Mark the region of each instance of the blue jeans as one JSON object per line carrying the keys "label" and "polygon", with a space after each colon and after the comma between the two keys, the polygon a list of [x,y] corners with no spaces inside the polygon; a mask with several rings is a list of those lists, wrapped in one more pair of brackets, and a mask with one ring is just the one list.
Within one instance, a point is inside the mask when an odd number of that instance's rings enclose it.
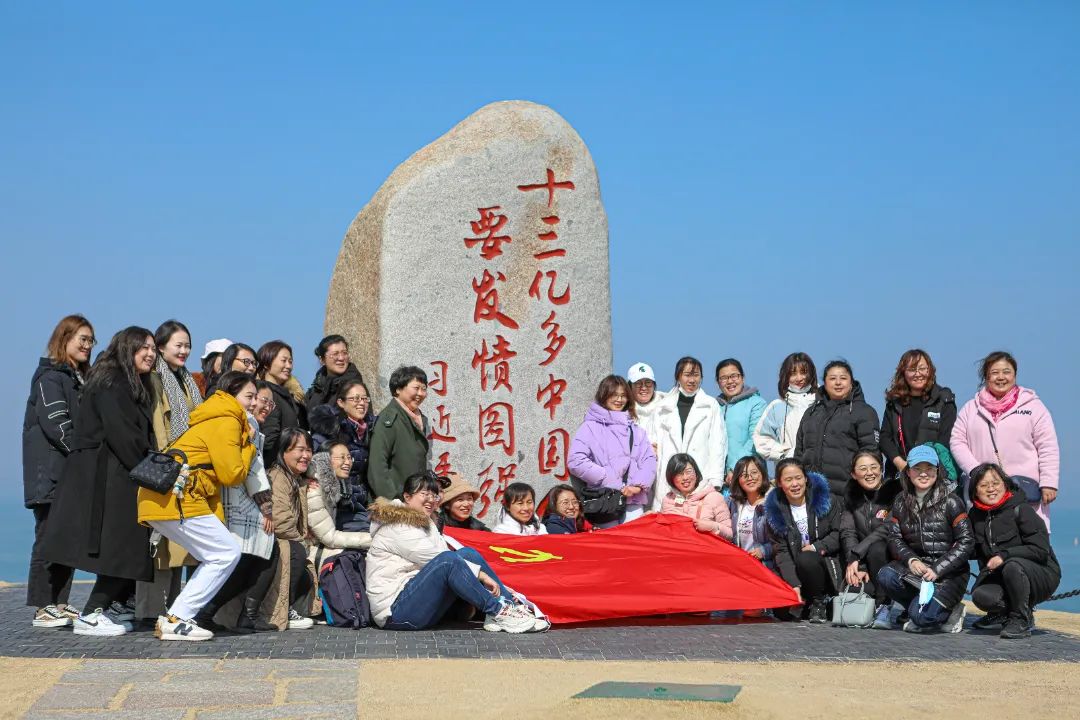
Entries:
{"label": "blue jeans", "polygon": [[[440,621],[458,597],[486,614],[497,614],[501,608],[500,600],[492,595],[474,575],[466,563],[466,559],[475,562],[474,558],[447,549],[424,566],[417,575],[408,581],[392,605],[390,618],[385,625],[386,629],[409,630],[420,630],[434,626]],[[494,578],[493,573],[483,564],[486,572]]]}
{"label": "blue jeans", "polygon": [[496,582],[500,588],[501,592],[501,596],[511,602],[515,601],[510,590],[503,583],[480,553],[472,548],[464,547],[456,551],[457,555],[470,562],[480,566],[482,571]]}
{"label": "blue jeans", "polygon": [[948,618],[951,608],[946,608],[935,598],[924,606],[919,604],[918,598],[919,592],[916,588],[904,581],[901,573],[896,570],[894,566],[887,565],[880,570],[877,576],[877,582],[882,587],[889,598],[905,607],[912,622],[920,628],[926,628],[938,626]]}

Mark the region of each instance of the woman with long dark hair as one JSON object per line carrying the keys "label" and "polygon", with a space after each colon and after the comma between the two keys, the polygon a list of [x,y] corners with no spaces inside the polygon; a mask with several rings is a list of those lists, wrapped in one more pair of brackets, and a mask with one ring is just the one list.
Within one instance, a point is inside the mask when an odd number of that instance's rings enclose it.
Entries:
{"label": "woman with long dark hair", "polygon": [[734,467],[731,489],[727,501],[733,529],[733,542],[767,567],[775,571],[776,567],[773,558],[773,549],[767,535],[764,500],[772,487],[765,462],[759,457],[751,455],[740,459]]}
{"label": "woman with long dark hair", "polygon": [[886,392],[886,404],[882,419],[880,435],[880,448],[887,461],[893,465],[897,475],[906,468],[906,455],[911,448],[923,444],[938,443],[948,446],[957,414],[955,396],[949,388],[937,385],[936,368],[927,351],[915,348],[907,351],[901,356],[889,388]]}
{"label": "woman with long dark hair", "polygon": [[755,449],[763,458],[776,462],[793,456],[799,427],[803,416],[814,402],[818,386],[814,362],[810,356],[800,351],[788,355],[781,364],[777,388],[779,397],[767,405],[754,429],[753,440]]}
{"label": "woman with long dark hair", "polygon": [[133,326],[116,333],[89,373],[75,424],[70,454],[56,493],[42,550],[43,559],[98,575],[82,614],[74,622],[75,634],[113,636],[124,634],[129,626],[113,622],[105,612],[113,602],[125,603],[133,596],[135,580],[152,580],[153,568],[149,550],[149,530],[138,523],[136,511],[138,487],[130,480],[130,471],[146,457],[153,444],[151,417],[152,395],[148,376],[154,367],[157,349],[151,331]]}
{"label": "woman with long dark hair", "polygon": [[61,320],[54,329],[47,344],[46,356],[41,358],[32,379],[24,417],[22,440],[23,462],[24,504],[34,513],[35,529],[27,587],[27,605],[36,608],[32,627],[51,628],[70,626],[79,613],[67,604],[73,572],[70,567],[44,561],[41,551],[57,486],[70,453],[81,393],[90,365],[90,353],[96,342],[92,325],[82,315],[69,315]]}
{"label": "woman with long dark hair", "polygon": [[277,457],[279,446],[279,439],[283,430],[289,428],[309,429],[306,411],[303,401],[303,389],[292,374],[294,361],[291,346],[281,340],[272,340],[262,345],[257,352],[258,376],[269,383],[273,396],[273,404],[270,414],[261,428],[266,438],[263,453],[265,467],[271,467]]}
{"label": "woman with long dark hair", "polygon": [[282,433],[278,458],[269,474],[272,494],[272,516],[274,531],[278,541],[280,556],[279,560],[278,607],[284,606],[287,617],[284,621],[279,612],[275,611],[276,621],[291,630],[310,629],[314,623],[307,613],[301,614],[293,607],[315,587],[314,569],[308,559],[311,534],[308,522],[307,487],[308,470],[313,456],[311,439],[306,432],[297,428],[287,428]]}
{"label": "woman with long dark hair", "polygon": [[258,368],[258,363],[254,349],[249,345],[242,343],[233,343],[227,347],[222,354],[220,371],[212,375],[207,382],[207,396],[211,395],[218,389],[217,385],[222,375],[230,371],[243,372],[254,376]]}

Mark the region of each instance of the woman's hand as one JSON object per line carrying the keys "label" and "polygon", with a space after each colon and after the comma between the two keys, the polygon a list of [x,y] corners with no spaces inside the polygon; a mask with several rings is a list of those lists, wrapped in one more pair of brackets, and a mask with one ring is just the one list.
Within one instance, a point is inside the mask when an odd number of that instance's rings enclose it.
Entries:
{"label": "woman's hand", "polygon": [[483,571],[479,571],[477,578],[481,583],[489,592],[491,594],[496,597],[500,596],[501,590],[495,581]]}
{"label": "woman's hand", "polygon": [[1056,500],[1057,494],[1057,489],[1045,487],[1041,489],[1042,504],[1049,505]]}
{"label": "woman's hand", "polygon": [[849,585],[855,586],[861,584],[870,577],[864,572],[860,572],[858,561],[852,561],[847,567],[845,573],[845,582]]}
{"label": "woman's hand", "polygon": [[693,520],[696,531],[706,533],[715,533],[717,525],[714,521],[699,518]]}
{"label": "woman's hand", "polygon": [[763,559],[764,554],[762,548],[758,547],[754,547],[748,551],[748,554],[761,562]]}
{"label": "woman's hand", "polygon": [[307,481],[307,489],[318,490],[320,489],[320,485],[317,479],[312,478]]}
{"label": "woman's hand", "polygon": [[929,570],[928,566],[919,559],[915,558],[908,562],[908,567],[911,573],[917,576],[925,577],[925,573]]}
{"label": "woman's hand", "polygon": [[622,488],[621,493],[627,498],[633,497],[641,492],[643,488],[636,486],[632,486],[628,485]]}
{"label": "woman's hand", "polygon": [[802,604],[804,601],[801,595],[801,587],[798,587],[798,586],[793,588],[798,599],[798,604]]}
{"label": "woman's hand", "polygon": [[1000,555],[995,555],[988,560],[987,565],[987,569],[991,571],[995,571],[1001,567],[1004,562]]}
{"label": "woman's hand", "polygon": [[906,469],[907,463],[905,459],[899,456],[894,457],[892,461],[897,470],[902,472]]}
{"label": "woman's hand", "polygon": [[264,531],[269,534],[273,534],[274,530],[274,527],[272,519],[270,516],[262,516],[262,526]]}
{"label": "woman's hand", "polygon": [[809,552],[815,552],[817,551],[814,545],[812,544],[807,544],[802,547],[802,551]]}

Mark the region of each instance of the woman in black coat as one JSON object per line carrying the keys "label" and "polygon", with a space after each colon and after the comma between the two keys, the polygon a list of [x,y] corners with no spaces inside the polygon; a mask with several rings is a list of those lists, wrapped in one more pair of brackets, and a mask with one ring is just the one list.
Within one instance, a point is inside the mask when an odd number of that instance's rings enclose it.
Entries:
{"label": "woman in black coat", "polygon": [[315,354],[321,366],[305,396],[304,406],[310,414],[317,406],[333,403],[343,383],[353,380],[363,381],[362,375],[350,360],[348,343],[343,336],[335,334],[323,338],[315,349]]}
{"label": "woman in black coat", "polygon": [[897,471],[897,475],[906,468],[906,456],[910,449],[923,444],[939,443],[948,447],[957,414],[955,396],[951,389],[936,384],[936,369],[929,355],[921,349],[912,349],[903,354],[897,366],[892,383],[886,394],[886,404],[880,431],[880,448],[886,459]]}
{"label": "woman in black coat", "polygon": [[794,457],[802,461],[808,470],[821,473],[828,479],[830,490],[840,505],[847,485],[852,460],[858,449],[878,446],[878,419],[876,411],[865,402],[861,386],[854,378],[850,365],[841,359],[828,363],[823,374],[823,385],[817,391],[818,398],[803,416],[797,433]]}
{"label": "woman in black coat", "polygon": [[[888,531],[889,552],[895,558],[878,573],[877,579],[892,600],[907,608],[909,619],[902,628],[906,631],[916,633],[939,627],[943,632],[956,633],[962,629],[965,610],[962,601],[969,576],[968,564],[975,543],[964,502],[948,491],[945,477],[936,451],[930,445],[920,445],[908,453],[902,493],[894,500]],[[924,604],[919,603],[921,586],[925,581],[933,584],[933,596]]]}
{"label": "woman in black coat", "polygon": [[1049,598],[1055,591],[1061,579],[1061,570],[1050,543],[1050,536],[1045,524],[1004,471],[996,464],[984,464],[974,469],[971,475],[970,496],[973,504],[970,519],[975,539],[975,559],[979,562],[980,571],[971,594],[973,603],[988,614],[975,623],[974,627],[984,629],[1004,624],[999,636],[1008,640],[1028,637],[1034,624],[1033,611],[1035,605]]}
{"label": "woman in black coat", "polygon": [[96,342],[92,325],[82,315],[71,315],[62,319],[54,329],[47,346],[47,356],[42,358],[33,376],[25,413],[22,437],[23,459],[24,505],[34,512],[35,532],[27,585],[27,605],[37,609],[32,623],[34,627],[52,628],[69,626],[78,613],[67,605],[73,571],[69,566],[46,563],[41,552],[56,488],[71,450],[71,444],[84,378],[90,367],[90,353]]}
{"label": "woman in black coat", "polygon": [[782,578],[794,588],[807,608],[808,620],[813,623],[825,623],[827,618],[825,598],[828,593],[837,589],[840,583],[840,508],[833,500],[826,478],[819,473],[807,472],[802,463],[794,459],[785,459],[778,463],[776,469],[776,488],[767,495],[765,502],[767,536],[773,547],[773,556]]}
{"label": "woman in black coat", "polygon": [[151,397],[148,374],[154,367],[156,348],[152,333],[143,328],[129,327],[115,335],[90,372],[78,412],[70,455],[57,489],[42,555],[49,561],[91,572],[98,576],[82,614],[74,622],[74,633],[89,635],[121,635],[126,627],[112,622],[103,611],[114,601],[123,602],[132,596],[135,581],[153,579],[153,567],[149,551],[149,530],[137,521],[137,487],[129,478],[130,471],[145,458],[152,446]]}
{"label": "woman in black coat", "polygon": [[852,461],[851,476],[845,495],[841,523],[842,558],[846,566],[844,582],[851,586],[861,586],[875,598],[876,611],[873,628],[888,630],[891,626],[888,619],[891,602],[883,587],[874,580],[889,560],[887,544],[889,516],[893,502],[901,489],[900,482],[894,479],[884,481],[880,454],[875,447],[859,450]]}
{"label": "woman in black coat", "polygon": [[262,345],[257,352],[258,376],[269,383],[273,397],[273,406],[265,422],[260,425],[260,429],[264,436],[263,460],[266,468],[271,468],[277,460],[280,438],[283,431],[289,428],[309,429],[306,409],[289,390],[289,383],[297,383],[292,375],[293,363],[292,349],[288,344],[280,340],[273,340]]}
{"label": "woman in black coat", "polygon": [[355,532],[369,532],[370,520],[367,508],[371,501],[367,483],[367,475],[371,438],[377,418],[370,411],[370,394],[365,384],[358,380],[351,380],[341,384],[333,405],[320,405],[313,410],[310,416],[313,443],[317,453],[331,442],[342,442],[348,447],[352,460],[347,486],[336,508],[336,525],[339,530]]}

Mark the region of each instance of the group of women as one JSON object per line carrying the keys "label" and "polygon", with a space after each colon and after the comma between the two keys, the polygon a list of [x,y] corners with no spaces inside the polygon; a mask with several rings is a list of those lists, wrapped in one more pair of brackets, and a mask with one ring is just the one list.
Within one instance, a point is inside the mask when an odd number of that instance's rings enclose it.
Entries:
{"label": "group of women", "polygon": [[[81,635],[116,636],[146,622],[162,640],[204,640],[225,629],[244,632],[312,627],[318,566],[348,548],[366,552],[367,591],[376,625],[401,629],[429,627],[450,614],[465,618],[482,611],[488,631],[531,632],[547,628],[542,612],[500,581],[479,555],[444,537],[445,527],[487,530],[471,513],[480,493],[459,477],[439,478],[428,469],[427,377],[419,367],[398,367],[388,382],[393,399],[375,416],[369,391],[341,335],[327,336],[315,350],[321,368],[306,392],[292,375],[293,349],[279,339],[254,348],[224,339],[207,342],[200,373],[187,372],[192,334],[174,319],[154,331],[132,326],[117,333],[91,367],[94,326],[77,314],[58,323],[31,382],[23,433],[25,503],[36,519],[26,603],[36,608],[34,627],[68,627]],[[874,627],[891,627],[889,605],[898,604],[905,630],[960,629],[970,558],[981,564],[973,600],[988,613],[982,625],[1002,624],[1005,638],[1030,633],[1033,606],[1053,593],[1061,576],[1049,544],[1049,507],[1058,492],[1058,449],[1052,419],[1033,391],[1016,385],[1017,361],[1005,352],[992,353],[982,362],[982,388],[958,413],[952,391],[938,385],[930,355],[914,349],[901,356],[880,424],[846,361],[831,361],[819,380],[811,357],[795,352],[780,365],[778,399],[766,404],[733,357],[715,366],[720,398],[704,393],[702,364],[690,356],[677,361],[671,392],[660,392],[652,368],[642,362],[602,381],[567,454],[574,483],[556,487],[539,502],[529,483],[512,483],[505,491],[494,532],[517,534],[576,533],[619,525],[650,511],[688,515],[697,530],[736,544],[794,587],[803,603],[776,615],[826,621],[826,598],[848,585],[865,587],[878,601]],[[157,493],[133,484],[130,472],[152,452],[182,450],[187,461],[175,493]],[[88,600],[80,611],[67,603],[75,568],[97,575]],[[960,498],[966,478],[971,508]]]}

